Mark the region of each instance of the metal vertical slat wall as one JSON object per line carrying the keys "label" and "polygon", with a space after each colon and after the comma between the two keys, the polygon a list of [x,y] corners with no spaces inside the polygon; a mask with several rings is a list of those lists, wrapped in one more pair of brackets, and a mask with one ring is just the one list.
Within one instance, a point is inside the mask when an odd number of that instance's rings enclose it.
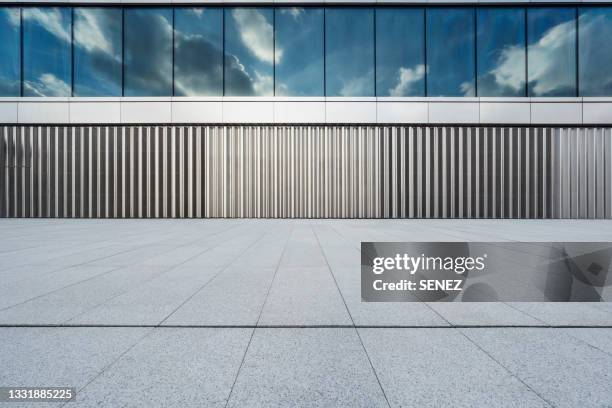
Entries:
{"label": "metal vertical slat wall", "polygon": [[0,217],[160,218],[215,217],[314,218],[612,218],[612,128],[433,127],[399,126],[246,126],[0,126]]}

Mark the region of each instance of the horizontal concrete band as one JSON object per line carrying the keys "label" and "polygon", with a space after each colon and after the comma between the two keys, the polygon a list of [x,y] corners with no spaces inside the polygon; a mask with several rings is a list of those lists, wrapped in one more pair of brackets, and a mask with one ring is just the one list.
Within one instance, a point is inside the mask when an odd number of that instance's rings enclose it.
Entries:
{"label": "horizontal concrete band", "polygon": [[190,124],[227,124],[248,123],[271,124],[331,124],[336,123],[387,124],[496,124],[537,125],[599,125],[612,124],[612,98],[343,98],[220,98],[0,98],[0,124]]}
{"label": "horizontal concrete band", "polygon": [[610,128],[487,127],[449,126],[363,126],[329,125],[307,126],[186,126],[0,126],[0,217],[185,218],[215,217],[316,218],[612,218],[612,136]]}

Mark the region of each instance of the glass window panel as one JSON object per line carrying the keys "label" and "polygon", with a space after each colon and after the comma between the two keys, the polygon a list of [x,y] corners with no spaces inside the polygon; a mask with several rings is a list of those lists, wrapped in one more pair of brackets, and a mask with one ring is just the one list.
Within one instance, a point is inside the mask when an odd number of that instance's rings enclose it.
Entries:
{"label": "glass window panel", "polygon": [[579,76],[580,96],[612,96],[612,7],[593,7],[580,9],[579,25]]}
{"label": "glass window panel", "polygon": [[477,67],[478,95],[493,97],[502,96],[517,97],[526,96],[526,65],[525,8],[477,8]]}
{"label": "glass window panel", "polygon": [[474,8],[429,8],[427,12],[427,92],[429,96],[475,96],[475,35]]}
{"label": "glass window panel", "polygon": [[325,69],[326,79],[326,96],[375,96],[374,63],[374,11],[370,8],[328,8],[326,12],[325,22],[326,26],[326,65]]}
{"label": "glass window panel", "polygon": [[275,52],[276,61],[275,76],[275,94],[283,96],[324,96],[324,90],[324,16],[323,9],[316,8],[288,7],[276,9],[275,23],[276,27]]}
{"label": "glass window panel", "polygon": [[174,91],[176,96],[223,96],[223,8],[176,8],[175,13],[175,84]]}
{"label": "glass window panel", "polygon": [[273,8],[225,8],[225,50],[226,54],[225,75],[225,94],[232,96],[273,96],[273,63],[275,59],[273,33]]}
{"label": "glass window panel", "polygon": [[0,42],[2,45],[0,48],[0,74],[0,96],[20,96],[20,8],[6,8],[0,8]]}
{"label": "glass window panel", "polygon": [[26,8],[22,9],[23,23],[23,69],[24,77],[23,90],[24,96],[71,97],[71,12],[70,8],[45,7],[43,8]]}
{"label": "glass window panel", "polygon": [[122,10],[117,8],[74,8],[74,96],[121,96],[122,54]]}
{"label": "glass window panel", "polygon": [[172,9],[166,8],[125,8],[124,13],[125,46],[124,53],[125,62],[124,69],[124,96],[172,96]]}
{"label": "glass window panel", "polygon": [[528,86],[529,96],[541,97],[546,96],[576,96],[576,25],[574,8],[528,8],[527,14],[528,34]]}
{"label": "glass window panel", "polygon": [[425,96],[425,70],[424,59],[425,55],[424,32],[424,10],[412,8],[382,8],[376,10],[376,88],[378,96]]}

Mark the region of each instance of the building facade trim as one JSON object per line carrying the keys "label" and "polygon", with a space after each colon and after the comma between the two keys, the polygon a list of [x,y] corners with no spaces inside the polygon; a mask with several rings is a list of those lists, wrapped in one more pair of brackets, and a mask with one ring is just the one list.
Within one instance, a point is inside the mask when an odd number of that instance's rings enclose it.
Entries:
{"label": "building facade trim", "polygon": [[6,97],[0,99],[0,124],[132,124],[136,123],[167,124],[190,123],[213,124],[238,123],[305,124],[348,123],[439,124],[511,124],[532,125],[547,124],[570,125],[601,125],[612,124],[612,98],[483,98],[375,98],[328,98],[324,97],[304,98],[276,97],[148,97],[60,98]]}

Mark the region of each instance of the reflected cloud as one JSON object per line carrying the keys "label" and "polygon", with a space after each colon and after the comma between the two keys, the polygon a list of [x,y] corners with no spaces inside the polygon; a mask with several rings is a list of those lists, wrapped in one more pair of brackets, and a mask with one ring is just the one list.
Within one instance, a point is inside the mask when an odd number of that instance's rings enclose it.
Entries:
{"label": "reflected cloud", "polygon": [[189,9],[189,13],[190,12],[196,16],[196,17],[200,18],[203,16],[204,10],[203,8],[192,8],[194,9]]}
{"label": "reflected cloud", "polygon": [[597,9],[581,14],[579,21],[581,43],[580,47],[581,59],[581,77],[580,81],[581,95],[588,96],[612,95],[612,52],[610,51],[610,42],[612,38],[612,19],[609,11]]}
{"label": "reflected cloud", "polygon": [[343,85],[339,92],[340,96],[346,96],[344,97],[355,96],[359,96],[370,95],[372,92],[372,85],[373,71],[370,71],[364,75],[356,77],[351,78],[347,81],[343,82]]}
{"label": "reflected cloud", "polygon": [[482,95],[492,95],[497,94],[523,96],[525,87],[525,47],[521,46],[513,45],[511,46],[506,46],[501,52],[494,68],[479,78],[479,93]]}
{"label": "reflected cloud", "polygon": [[175,34],[176,47],[175,52],[176,60],[181,62],[175,65],[175,90],[177,95],[186,96],[209,95],[220,95],[222,91],[223,68],[220,56],[222,51],[204,38],[202,35],[186,35],[178,31]]}
{"label": "reflected cloud", "polygon": [[119,50],[115,50],[108,34],[115,27],[112,27],[113,22],[99,14],[96,9],[75,9],[75,25],[75,45],[84,48],[88,53],[101,52],[120,60]]}
{"label": "reflected cloud", "polygon": [[273,92],[273,76],[263,74],[258,71],[255,71],[255,77],[253,83],[253,88],[256,95],[271,95]]}
{"label": "reflected cloud", "polygon": [[15,27],[19,28],[20,24],[20,12],[19,8],[5,8],[2,10],[0,10],[6,14],[8,22],[14,27]]}
{"label": "reflected cloud", "polygon": [[24,88],[28,91],[27,94],[32,96],[49,97],[63,97],[71,95],[71,88],[69,84],[58,78],[54,74],[46,73],[39,76],[37,80],[31,81],[24,81]]}
{"label": "reflected cloud", "polygon": [[22,12],[24,20],[29,20],[37,23],[44,29],[59,39],[70,44],[71,40],[70,24],[65,24],[62,18],[62,15],[59,8],[24,8]]}
{"label": "reflected cloud", "polygon": [[[179,30],[175,30],[175,58],[177,62],[175,66],[175,93],[179,96],[223,95],[223,57],[225,61],[226,79],[233,93],[248,96],[254,96],[263,89],[271,92],[273,80],[271,76],[266,76],[259,74],[255,71],[255,79],[248,73],[245,66],[238,57],[230,53],[222,57],[223,50],[203,34],[187,34]],[[201,11],[203,9],[193,9]]]}
{"label": "reflected cloud", "polygon": [[255,96],[255,91],[253,81],[247,72],[244,65],[240,63],[239,59],[233,55],[228,55],[225,59],[227,73],[226,80],[231,77],[231,84],[232,94],[246,96]]}
{"label": "reflected cloud", "polygon": [[412,68],[399,67],[397,78],[398,78],[397,83],[393,88],[389,89],[389,95],[399,97],[413,94],[415,86],[423,80],[425,73],[425,67],[422,63]]}
{"label": "reflected cloud", "polygon": [[[125,74],[126,78],[125,91],[126,96],[137,95],[170,95],[172,87],[172,28],[171,23],[161,14],[146,10],[139,10],[130,14],[129,19],[125,26],[126,36],[125,53],[126,58],[125,65]],[[149,30],[143,35],[143,27],[155,27],[155,29]]]}
{"label": "reflected cloud", "polygon": [[575,81],[574,75],[568,75],[568,52],[573,53],[575,49],[575,23],[573,20],[556,25],[548,30],[537,42],[530,44],[528,50],[529,62],[529,77],[530,87],[534,96],[567,93],[572,94]]}
{"label": "reflected cloud", "polygon": [[287,7],[285,8],[281,8],[280,10],[281,14],[286,14],[290,15],[297,21],[300,17],[305,12],[304,8],[296,7]]}
{"label": "reflected cloud", "polygon": [[75,96],[95,96],[108,95],[116,96],[121,95],[121,15],[119,9],[81,8],[74,10],[74,51],[75,67],[74,92]]}
{"label": "reflected cloud", "polygon": [[283,50],[277,48],[275,53],[272,40],[274,30],[272,24],[269,23],[265,16],[255,9],[245,8],[240,8],[232,10],[232,16],[237,24],[237,28],[243,45],[248,49],[250,53],[261,61],[270,64],[275,63],[279,63],[282,57]]}
{"label": "reflected cloud", "polygon": [[[566,92],[572,93],[574,82],[573,75],[568,75],[567,63],[568,59],[568,50],[573,50],[575,46],[575,26],[573,21],[568,21],[557,25],[545,32],[540,39],[528,46],[529,58],[529,78],[532,94],[536,96],[560,94]],[[506,46],[501,52],[494,67],[479,78],[479,93],[483,95],[499,93],[500,88],[504,94],[524,95],[525,47],[517,45]],[[473,84],[465,83],[461,85],[465,96],[473,93]]]}

